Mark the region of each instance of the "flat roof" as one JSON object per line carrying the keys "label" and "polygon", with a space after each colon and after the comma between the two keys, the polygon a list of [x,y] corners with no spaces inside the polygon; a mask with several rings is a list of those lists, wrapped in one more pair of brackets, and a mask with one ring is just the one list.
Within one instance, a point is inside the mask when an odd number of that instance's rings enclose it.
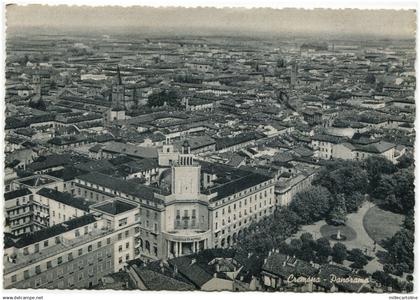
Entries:
{"label": "flat roof", "polygon": [[123,213],[133,209],[137,207],[136,206],[123,201],[117,200],[110,202],[106,202],[93,207],[95,209],[103,212],[109,214],[115,215]]}

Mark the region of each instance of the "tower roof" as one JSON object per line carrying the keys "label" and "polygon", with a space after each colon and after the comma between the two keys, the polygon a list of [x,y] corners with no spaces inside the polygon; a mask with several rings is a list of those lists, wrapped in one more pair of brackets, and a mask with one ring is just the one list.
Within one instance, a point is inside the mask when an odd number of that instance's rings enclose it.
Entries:
{"label": "tower roof", "polygon": [[122,85],[122,81],[121,76],[119,65],[117,65],[117,81],[118,85]]}
{"label": "tower roof", "polygon": [[184,140],[183,144],[181,145],[185,148],[186,148],[190,147],[190,145],[188,141],[189,140]]}

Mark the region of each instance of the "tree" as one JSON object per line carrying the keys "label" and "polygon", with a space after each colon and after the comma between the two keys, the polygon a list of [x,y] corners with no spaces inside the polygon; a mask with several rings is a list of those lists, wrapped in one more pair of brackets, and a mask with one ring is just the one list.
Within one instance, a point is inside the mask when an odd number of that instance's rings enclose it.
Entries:
{"label": "tree", "polygon": [[[237,248],[247,252],[262,254],[267,253],[270,249],[283,247],[285,250],[289,251],[289,246],[285,245],[284,241],[298,230],[300,219],[296,214],[296,213],[287,208],[281,208],[276,210],[272,215],[261,220],[257,223],[254,223],[250,225],[244,235],[239,238],[236,247]],[[296,250],[290,250],[291,253]]]}
{"label": "tree", "polygon": [[396,198],[395,194],[391,193],[392,194],[387,195],[385,199],[385,203],[387,207],[392,207],[394,211],[401,211],[403,208],[402,203]]}
{"label": "tree", "polygon": [[400,200],[402,204],[402,208],[400,212],[406,214],[414,209],[415,204],[414,183],[414,171],[413,168],[403,169],[393,174],[396,179],[396,185],[394,189],[394,193]]}
{"label": "tree", "polygon": [[397,171],[397,169],[393,163],[384,157],[380,156],[372,156],[368,158],[364,161],[364,162],[368,177],[369,181],[370,188],[373,189],[377,186],[382,174],[391,174]]}
{"label": "tree", "polygon": [[376,187],[373,191],[374,198],[375,197],[379,199],[383,199],[388,195],[393,194],[396,183],[395,177],[391,175],[383,175],[379,181]]}
{"label": "tree", "polygon": [[315,259],[314,250],[314,242],[313,237],[311,233],[303,233],[300,237],[302,244],[300,248],[299,254],[299,258],[306,261],[312,261]]}
{"label": "tree", "polygon": [[335,198],[335,202],[332,209],[329,214],[329,219],[332,220],[342,222],[346,222],[347,218],[346,213],[347,215],[346,202],[346,201],[343,194],[337,194]]}
{"label": "tree", "polygon": [[397,168],[401,169],[411,167],[414,165],[414,157],[410,154],[404,154],[398,161]]}
{"label": "tree", "polygon": [[331,195],[329,191],[325,188],[320,186],[316,186],[308,189],[304,191],[297,193],[292,200],[290,205],[290,209],[296,213],[302,220],[302,224],[309,224],[320,220],[326,217],[326,215],[330,209],[330,201]]}
{"label": "tree", "polygon": [[363,194],[366,193],[368,186],[367,184],[368,180],[368,176],[366,170],[364,170],[359,162],[347,161],[334,161],[327,165],[326,169],[321,172],[319,178],[315,182],[329,189],[332,194],[338,194],[342,193],[348,195],[358,191]]}
{"label": "tree", "polygon": [[414,232],[410,230],[405,229],[401,229],[391,238],[385,241],[384,247],[388,252],[387,257],[387,261],[393,265],[404,264],[408,267],[403,266],[410,271],[412,271],[414,267]]}
{"label": "tree", "polygon": [[367,171],[363,169],[360,162],[348,161],[334,161],[332,162],[327,162],[326,167],[320,173],[318,177],[314,182],[314,184],[318,184],[326,187],[333,195],[344,194],[346,210],[348,213],[356,211],[364,199],[363,195],[368,191],[368,176]]}
{"label": "tree", "polygon": [[341,264],[347,257],[347,249],[345,245],[341,243],[338,242],[333,246],[332,251],[332,258],[334,262],[339,263]]}
{"label": "tree", "polygon": [[379,199],[383,199],[382,204],[386,206],[390,210],[395,212],[400,213],[408,214],[413,209],[415,204],[414,189],[414,174],[412,168],[408,168],[399,170],[393,174],[389,175],[383,175],[380,180],[374,194]]}
{"label": "tree", "polygon": [[348,252],[348,260],[352,261],[353,263],[349,267],[361,269],[368,263],[368,261],[366,257],[360,249],[355,248]]}
{"label": "tree", "polygon": [[414,232],[415,228],[414,217],[414,211],[410,211],[405,217],[403,225],[405,229],[409,230],[410,231]]}
{"label": "tree", "polygon": [[382,271],[376,271],[372,274],[372,278],[377,281],[383,286],[391,286],[392,284],[392,277],[388,274]]}
{"label": "tree", "polygon": [[148,105],[152,107],[167,105],[175,107],[179,107],[180,105],[180,100],[178,95],[176,91],[171,89],[172,90],[166,90],[151,94],[148,98]]}
{"label": "tree", "polygon": [[301,256],[301,252],[303,244],[301,240],[297,238],[295,238],[291,240],[289,244],[289,254],[297,255],[299,257]]}
{"label": "tree", "polygon": [[314,241],[313,239],[313,235],[311,233],[307,232],[302,234],[301,234],[300,238],[302,242],[305,246],[305,244],[312,246]]}
{"label": "tree", "polygon": [[363,194],[357,191],[356,191],[352,194],[348,195],[347,194],[345,198],[346,200],[346,211],[349,212],[354,212],[358,210],[358,209],[362,204],[365,198]]}
{"label": "tree", "polygon": [[316,240],[315,248],[317,253],[317,257],[319,261],[319,262],[323,263],[327,262],[329,256],[331,255],[332,251],[329,240],[326,238],[323,237]]}
{"label": "tree", "polygon": [[29,107],[39,110],[45,111],[46,110],[46,106],[45,102],[41,99],[31,99],[29,102]]}

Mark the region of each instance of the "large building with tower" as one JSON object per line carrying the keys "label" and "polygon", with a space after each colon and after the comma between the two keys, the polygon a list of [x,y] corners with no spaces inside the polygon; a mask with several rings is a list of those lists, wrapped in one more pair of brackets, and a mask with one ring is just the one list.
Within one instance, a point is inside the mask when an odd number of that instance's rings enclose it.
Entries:
{"label": "large building with tower", "polygon": [[125,180],[94,172],[76,176],[72,183],[73,193],[66,193],[59,182],[48,176],[18,180],[13,186],[14,191],[8,193],[9,220],[14,219],[15,214],[12,210],[18,198],[27,197],[28,207],[32,207],[30,220],[24,219],[26,212],[16,212],[24,227],[39,225],[36,230],[26,231],[16,236],[17,222],[6,236],[4,268],[5,272],[4,287],[61,288],[88,288],[96,286],[104,275],[122,270],[126,261],[137,258],[148,261],[182,256],[212,248],[227,248],[233,245],[249,225],[271,214],[275,207],[274,178],[220,164],[197,161],[188,142],[184,141],[179,153],[172,144],[166,144],[158,151],[159,175],[155,182],[142,184],[135,180]]}
{"label": "large building with tower", "polygon": [[194,155],[190,153],[190,145],[185,142],[180,153],[176,152],[173,145],[164,145],[159,154],[160,175],[157,183],[146,186],[130,181],[119,180],[103,174],[93,173],[77,176],[75,182],[77,193],[93,201],[110,199],[116,196],[125,198],[140,204],[140,231],[138,242],[140,256],[144,259],[149,260],[174,257],[193,253],[208,248],[225,248],[234,244],[237,239],[251,223],[271,214],[275,207],[274,180],[270,177],[239,169],[232,168],[225,165],[205,162],[196,160]]}

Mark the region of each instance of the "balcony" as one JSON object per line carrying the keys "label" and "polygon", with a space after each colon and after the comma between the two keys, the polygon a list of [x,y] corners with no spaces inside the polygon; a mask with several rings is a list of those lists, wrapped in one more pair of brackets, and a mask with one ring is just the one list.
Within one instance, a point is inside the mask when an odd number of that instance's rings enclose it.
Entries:
{"label": "balcony", "polygon": [[28,216],[32,216],[33,214],[34,213],[30,210],[25,212],[24,212],[20,214],[10,215],[9,214],[9,219],[12,220],[23,218]]}
{"label": "balcony", "polygon": [[207,239],[210,239],[211,235],[211,230],[203,231],[204,230],[187,229],[183,229],[181,230],[176,230],[172,231],[164,232],[163,233],[165,239],[168,240],[176,242],[188,242],[199,241]]}

